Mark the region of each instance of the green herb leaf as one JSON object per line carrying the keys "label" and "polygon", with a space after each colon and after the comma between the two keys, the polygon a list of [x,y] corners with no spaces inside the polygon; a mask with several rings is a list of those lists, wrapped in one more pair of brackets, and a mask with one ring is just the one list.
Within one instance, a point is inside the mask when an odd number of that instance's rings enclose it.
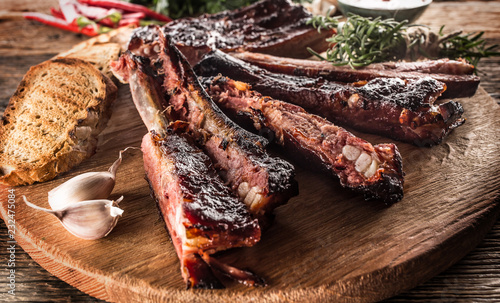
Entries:
{"label": "green herb leaf", "polygon": [[[440,47],[439,56],[445,58],[456,59],[463,58],[476,67],[481,58],[496,56],[500,56],[500,52],[496,51],[499,46],[497,45],[486,46],[486,41],[482,37],[485,32],[481,32],[477,33],[473,33],[453,35],[440,41]],[[439,35],[443,36],[442,30]]]}
{"label": "green herb leaf", "polygon": [[328,29],[337,28],[337,34],[326,40],[331,43],[331,47],[327,54],[326,60],[338,64],[344,64],[353,67],[359,67],[368,65],[375,62],[401,59],[404,55],[405,45],[403,34],[401,33],[406,27],[407,22],[398,22],[392,19],[383,20],[380,18],[371,19],[362,17],[357,15],[349,14],[346,22],[341,22],[341,17],[334,17],[316,16],[310,19],[308,23],[319,29],[321,28]]}

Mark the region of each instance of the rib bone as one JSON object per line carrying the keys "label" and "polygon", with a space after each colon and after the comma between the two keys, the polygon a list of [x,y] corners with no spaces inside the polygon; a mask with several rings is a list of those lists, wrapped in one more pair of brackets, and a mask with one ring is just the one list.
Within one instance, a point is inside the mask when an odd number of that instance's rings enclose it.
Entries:
{"label": "rib bone", "polygon": [[342,152],[342,153],[348,160],[353,161],[357,160],[361,153],[361,150],[351,145],[347,145],[343,147]]}

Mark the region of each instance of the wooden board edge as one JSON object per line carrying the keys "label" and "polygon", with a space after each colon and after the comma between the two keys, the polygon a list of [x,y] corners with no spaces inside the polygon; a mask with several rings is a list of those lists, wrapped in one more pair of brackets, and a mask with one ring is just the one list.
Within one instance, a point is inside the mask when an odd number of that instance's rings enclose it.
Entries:
{"label": "wooden board edge", "polygon": [[90,272],[85,272],[80,269],[69,266],[55,260],[48,254],[42,250],[38,249],[34,243],[22,239],[17,241],[24,251],[37,263],[51,274],[81,291],[95,298],[109,302],[162,302],[169,297],[162,297],[159,301],[155,300],[150,296],[145,297],[145,288],[135,287],[131,287],[117,280],[113,280]]}

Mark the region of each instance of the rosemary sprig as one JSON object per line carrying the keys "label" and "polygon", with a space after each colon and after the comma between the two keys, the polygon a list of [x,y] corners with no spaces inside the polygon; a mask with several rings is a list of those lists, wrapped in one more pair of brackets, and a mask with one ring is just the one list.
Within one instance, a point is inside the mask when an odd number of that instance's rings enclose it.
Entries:
{"label": "rosemary sprig", "polygon": [[438,34],[431,31],[426,26],[410,24],[406,21],[398,22],[393,19],[367,18],[356,15],[349,14],[346,20],[342,21],[340,16],[336,17],[315,16],[307,22],[319,30],[337,28],[337,34],[327,39],[331,46],[326,52],[326,58],[311,49],[307,49],[313,54],[322,60],[330,61],[335,65],[348,65],[352,68],[362,67],[373,63],[406,59],[414,60],[423,57],[432,59],[441,58],[459,59],[464,58],[476,67],[481,58],[495,56],[500,56],[500,53],[495,51],[498,45],[486,47],[486,43],[482,38],[483,32],[462,35],[460,32],[445,36],[442,26]]}
{"label": "rosemary sprig", "polygon": [[[460,32],[440,41],[440,46],[439,57],[454,59],[463,58],[476,67],[481,58],[496,56],[500,56],[500,52],[495,51],[498,47],[498,45],[492,45],[486,48],[486,41],[482,37],[485,32],[463,34]],[[442,37],[444,25],[440,29],[439,33]]]}
{"label": "rosemary sprig", "polygon": [[382,20],[380,17],[373,19],[350,14],[345,22],[341,21],[340,17],[335,17],[315,16],[307,22],[319,30],[324,29],[328,29],[337,28],[337,34],[327,39],[333,46],[326,51],[326,59],[309,48],[313,54],[324,60],[332,62],[335,65],[348,65],[354,68],[368,65],[372,63],[393,60],[398,60],[404,58],[406,50],[406,43],[403,33],[407,26],[407,22],[398,22],[393,19]]}

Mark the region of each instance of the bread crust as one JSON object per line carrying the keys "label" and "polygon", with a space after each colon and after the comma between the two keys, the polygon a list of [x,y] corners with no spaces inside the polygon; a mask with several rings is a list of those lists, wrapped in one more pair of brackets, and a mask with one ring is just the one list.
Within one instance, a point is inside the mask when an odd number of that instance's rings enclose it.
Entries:
{"label": "bread crust", "polygon": [[94,154],[97,146],[97,136],[104,129],[111,114],[111,107],[117,95],[117,87],[109,78],[105,76],[91,64],[80,59],[72,58],[59,58],[44,62],[31,68],[24,77],[11,99],[4,113],[0,127],[0,184],[15,186],[47,181],[77,165]]}

